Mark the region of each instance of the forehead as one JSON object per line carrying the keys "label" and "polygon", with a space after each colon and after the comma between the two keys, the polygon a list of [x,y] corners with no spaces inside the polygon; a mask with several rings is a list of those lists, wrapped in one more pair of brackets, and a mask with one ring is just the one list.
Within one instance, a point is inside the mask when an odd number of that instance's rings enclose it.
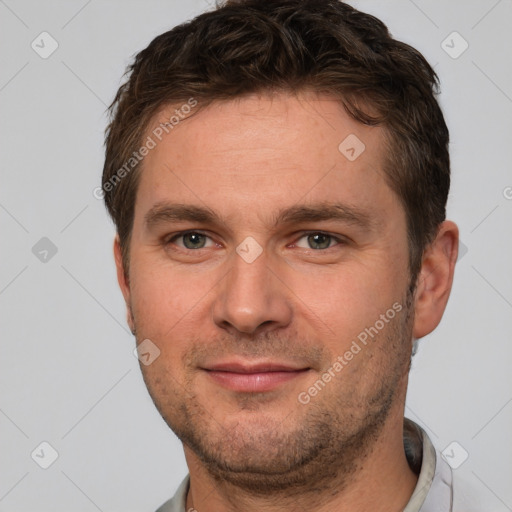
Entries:
{"label": "forehead", "polygon": [[[345,111],[340,101],[327,96],[310,93],[295,95],[281,93],[272,95],[254,95],[227,101],[216,101],[203,108],[199,104],[196,111],[184,119],[179,104],[164,108],[155,117],[146,135],[155,139],[155,146],[144,159],[136,204],[148,208],[155,204],[170,200],[186,203],[199,203],[215,209],[228,209],[235,206],[246,215],[261,216],[278,209],[298,203],[318,200],[336,202],[340,200],[357,206],[365,203],[370,206],[379,199],[394,195],[387,186],[383,169],[385,147],[383,131],[380,127],[368,127],[352,119]],[[167,128],[159,139],[154,134],[163,123]]]}
{"label": "forehead", "polygon": [[[197,161],[203,151],[214,152],[216,147],[220,153],[229,150],[233,154],[242,154],[248,158],[251,151],[265,154],[270,151],[277,156],[278,150],[286,145],[288,161],[302,160],[304,156],[302,149],[307,143],[310,158],[315,159],[327,149],[329,153],[338,156],[338,144],[347,136],[352,134],[364,138],[367,146],[378,151],[382,148],[382,129],[378,127],[368,127],[350,117],[345,110],[340,100],[330,95],[322,95],[314,92],[304,91],[296,94],[282,92],[253,94],[228,100],[214,101],[203,107],[200,101],[192,99],[162,107],[154,117],[147,131],[148,135],[160,126],[163,130],[159,141],[159,146],[167,147],[173,143],[173,138],[183,149],[199,151],[183,152],[183,156],[192,156]],[[193,132],[195,137],[186,137]],[[274,139],[278,133],[280,139]]]}

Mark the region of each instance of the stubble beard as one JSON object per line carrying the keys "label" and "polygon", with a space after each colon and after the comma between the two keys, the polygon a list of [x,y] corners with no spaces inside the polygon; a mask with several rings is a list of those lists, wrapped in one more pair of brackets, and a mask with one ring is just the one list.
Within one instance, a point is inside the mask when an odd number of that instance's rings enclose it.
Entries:
{"label": "stubble beard", "polygon": [[[168,381],[168,388],[163,388],[161,375],[155,380],[142,369],[145,382],[156,406],[165,421],[183,443],[192,450],[208,473],[221,485],[229,484],[253,495],[290,497],[329,490],[336,493],[344,489],[355,476],[365,460],[370,456],[392,410],[404,396],[402,382],[409,369],[412,331],[412,295],[408,293],[403,310],[363,350],[373,350],[375,358],[380,350],[384,351],[378,376],[374,370],[366,375],[373,383],[363,396],[352,386],[342,380],[342,375],[335,377],[318,396],[305,405],[298,404],[282,422],[265,414],[265,396],[245,394],[240,400],[240,408],[253,411],[254,417],[249,431],[235,421],[222,423],[222,419],[213,419],[214,404],[202,405],[201,398],[188,391],[192,389],[191,383],[185,383],[186,394],[181,386],[175,387],[175,392],[168,393],[174,384]],[[297,419],[287,423],[288,418],[294,415]]]}

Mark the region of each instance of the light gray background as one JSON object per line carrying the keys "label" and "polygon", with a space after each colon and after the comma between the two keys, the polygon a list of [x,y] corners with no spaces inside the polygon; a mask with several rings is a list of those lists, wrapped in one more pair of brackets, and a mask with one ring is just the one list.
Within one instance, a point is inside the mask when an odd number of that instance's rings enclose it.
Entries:
{"label": "light gray background", "polygon": [[[152,511],[172,494],[187,471],[181,445],[159,416],[147,393],[133,351],[134,341],[126,326],[124,304],[116,283],[111,247],[114,231],[101,203],[91,192],[99,185],[103,159],[103,131],[106,125],[105,106],[111,102],[132,55],[146,46],[156,35],[212,6],[205,1],[0,0],[0,146],[2,151],[0,202],[1,245],[0,294],[2,341],[0,369],[0,511]],[[455,457],[470,456],[455,472],[470,482],[486,512],[512,510],[512,376],[512,283],[511,260],[512,174],[512,95],[511,50],[512,2],[508,0],[455,1],[397,0],[383,2],[362,0],[352,4],[383,19],[394,35],[423,51],[443,81],[441,101],[451,133],[453,183],[449,203],[449,217],[458,222],[466,252],[458,263],[452,295],[442,325],[422,342],[413,364],[406,414],[423,425],[440,451],[456,440]],[[49,32],[60,46],[48,59],[41,58],[30,46],[43,30]],[[40,468],[30,455],[45,440],[60,456],[47,470]],[[469,43],[469,48],[454,60],[441,44],[455,30]],[[42,263],[31,249],[43,237],[50,238],[59,252]],[[447,39],[452,53],[462,48],[462,39]],[[51,453],[41,447],[34,458],[41,463]]]}

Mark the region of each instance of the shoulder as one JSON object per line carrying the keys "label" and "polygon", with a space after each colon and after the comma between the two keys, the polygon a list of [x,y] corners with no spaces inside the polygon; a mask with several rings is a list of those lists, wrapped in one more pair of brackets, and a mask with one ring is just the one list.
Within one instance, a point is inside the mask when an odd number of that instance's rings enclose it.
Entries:
{"label": "shoulder", "polygon": [[457,470],[452,470],[453,476],[453,512],[483,512],[487,507],[482,501],[481,494],[476,491],[474,486],[462,474],[457,472]]}

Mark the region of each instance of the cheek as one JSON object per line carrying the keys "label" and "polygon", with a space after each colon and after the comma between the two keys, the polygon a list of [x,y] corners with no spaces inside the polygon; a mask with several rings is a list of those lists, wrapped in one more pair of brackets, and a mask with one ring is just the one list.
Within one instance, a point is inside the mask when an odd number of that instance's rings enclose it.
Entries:
{"label": "cheek", "polygon": [[182,339],[176,334],[183,331],[203,309],[207,299],[206,295],[213,285],[206,276],[199,276],[184,272],[170,266],[155,264],[155,261],[141,262],[132,266],[131,289],[131,304],[137,326],[142,335],[151,339],[153,336],[156,340],[175,339]]}
{"label": "cheek", "polygon": [[375,258],[364,263],[355,262],[329,270],[323,270],[298,277],[290,282],[295,295],[301,300],[296,300],[297,314],[305,319],[312,325],[316,325],[318,334],[323,334],[341,349],[345,343],[350,343],[358,334],[374,324],[394,303],[402,300],[406,282],[401,282],[396,275],[392,277],[384,260]]}
{"label": "cheek", "polygon": [[177,272],[147,264],[142,272],[142,265],[132,267],[134,277],[131,282],[131,303],[139,343],[148,338],[158,347],[159,355],[150,365],[141,364],[141,370],[148,389],[159,409],[170,407],[174,402],[173,397],[179,395],[185,378],[183,367],[182,358],[186,352],[192,336],[197,334],[197,318],[202,304],[201,299],[204,293],[199,291],[192,280],[186,279]]}

